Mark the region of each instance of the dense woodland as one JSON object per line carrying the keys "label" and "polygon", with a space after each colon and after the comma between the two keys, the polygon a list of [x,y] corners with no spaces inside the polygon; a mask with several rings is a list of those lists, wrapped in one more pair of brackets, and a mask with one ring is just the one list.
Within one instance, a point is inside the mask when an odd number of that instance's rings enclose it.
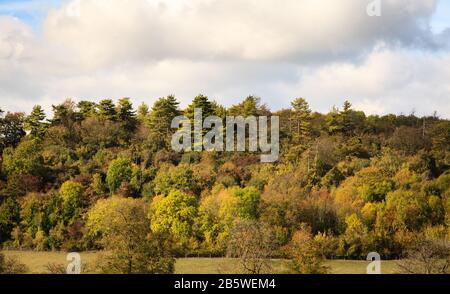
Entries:
{"label": "dense woodland", "polygon": [[[242,252],[253,257],[293,257],[304,261],[310,254],[324,258],[364,259],[371,251],[379,252],[384,259],[403,258],[414,244],[428,240],[441,241],[450,239],[450,121],[436,116],[418,117],[413,114],[403,115],[368,116],[363,112],[353,109],[349,101],[325,114],[311,111],[305,99],[294,99],[291,108],[273,112],[256,97],[249,96],[239,104],[227,108],[200,94],[184,111],[174,96],[160,98],[151,107],[143,104],[134,109],[130,99],[75,102],[70,100],[53,107],[53,114],[47,118],[41,106],[35,106],[30,114],[2,112],[0,123],[1,178],[0,185],[0,241],[3,248],[30,250],[63,250],[68,251],[103,250],[116,253],[104,268],[113,272],[172,272],[174,256],[242,256]],[[170,126],[173,117],[183,114],[191,119],[195,108],[202,108],[204,117],[214,115],[224,118],[228,116],[275,115],[280,117],[281,160],[272,164],[262,164],[257,153],[200,152],[178,153],[171,150],[170,143],[174,130]],[[320,265],[301,262],[293,265],[298,272],[321,272]],[[144,259],[153,261],[151,265],[141,263]]]}

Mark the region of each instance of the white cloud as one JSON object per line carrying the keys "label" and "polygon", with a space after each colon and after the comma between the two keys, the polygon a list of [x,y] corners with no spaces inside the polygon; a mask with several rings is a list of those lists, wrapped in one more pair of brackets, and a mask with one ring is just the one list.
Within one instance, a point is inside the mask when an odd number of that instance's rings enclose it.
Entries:
{"label": "white cloud", "polygon": [[[72,2],[63,8],[51,12],[45,23],[45,30],[49,39],[60,43],[76,52],[86,66],[102,66],[113,63],[176,58],[200,59],[289,60],[295,62],[302,62],[319,59],[333,59],[337,57],[353,57],[382,41],[388,44],[401,44],[407,46],[436,46],[427,24],[435,8],[436,0],[384,0],[383,5],[383,16],[379,18],[369,17],[366,13],[366,6],[373,0],[342,0],[338,2],[334,0],[284,0],[282,4],[275,0],[179,0],[175,1],[145,0],[124,1],[120,0],[85,0]],[[72,3],[79,3],[78,7]]]}
{"label": "white cloud", "polygon": [[145,100],[150,103],[162,95],[175,94],[186,104],[198,93],[204,93],[227,105],[238,102],[247,94],[257,94],[274,109],[288,106],[292,97],[303,96],[309,99],[315,110],[326,111],[334,104],[340,105],[345,98],[350,98],[356,106],[371,113],[408,112],[413,109],[428,114],[434,110],[450,118],[450,110],[447,101],[450,96],[449,80],[450,56],[447,46],[450,34],[432,35],[429,25],[437,0],[383,0],[383,17],[376,18],[366,16],[366,6],[371,0],[285,0],[281,3],[275,0],[80,0],[73,0],[60,8],[51,10],[45,20],[42,35],[34,35],[33,30],[19,20],[11,17],[0,16],[0,107],[12,110],[28,110],[37,102],[47,107],[68,97],[83,99],[130,96],[137,102]]}
{"label": "white cloud", "polygon": [[450,57],[449,53],[436,55],[428,53],[410,52],[403,50],[392,51],[387,49],[379,49],[370,54],[363,64],[337,63],[302,71],[300,79],[296,86],[289,85],[286,94],[292,94],[299,91],[304,96],[313,98],[312,105],[323,111],[331,109],[323,109],[324,105],[342,105],[345,99],[353,100],[356,107],[369,113],[378,114],[390,112],[398,113],[402,112],[407,113],[414,111],[420,114],[431,115],[435,111],[446,117],[450,117],[450,108],[448,101],[450,94]]}

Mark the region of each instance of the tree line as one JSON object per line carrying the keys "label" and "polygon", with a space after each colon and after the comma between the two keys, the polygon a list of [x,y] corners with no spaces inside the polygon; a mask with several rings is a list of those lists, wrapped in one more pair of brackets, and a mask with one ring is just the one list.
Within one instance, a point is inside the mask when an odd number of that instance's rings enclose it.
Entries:
{"label": "tree line", "polygon": [[[436,116],[418,117],[413,114],[376,116],[355,110],[349,101],[325,114],[312,111],[304,98],[293,100],[290,108],[272,111],[256,97],[249,96],[240,103],[227,108],[203,95],[196,96],[186,109],[181,109],[178,100],[172,95],[157,100],[151,107],[143,103],[135,110],[130,99],[73,102],[69,100],[54,106],[52,117],[47,117],[41,106],[36,105],[30,114],[1,112],[0,129],[1,176],[0,185],[0,241],[4,248],[43,250],[104,250],[108,253],[99,266],[103,272],[147,272],[154,273],[173,272],[174,256],[228,256],[241,258],[243,272],[269,272],[267,260],[274,257],[290,259],[293,272],[327,272],[321,262],[325,258],[363,259],[371,251],[379,252],[383,258],[404,258],[420,244],[444,242],[439,252],[447,251],[450,231],[450,121]],[[272,164],[261,164],[256,153],[208,152],[192,152],[178,153],[171,150],[170,143],[175,130],[171,128],[172,119],[180,114],[192,119],[195,108],[201,108],[204,116],[280,116],[280,161]]]}

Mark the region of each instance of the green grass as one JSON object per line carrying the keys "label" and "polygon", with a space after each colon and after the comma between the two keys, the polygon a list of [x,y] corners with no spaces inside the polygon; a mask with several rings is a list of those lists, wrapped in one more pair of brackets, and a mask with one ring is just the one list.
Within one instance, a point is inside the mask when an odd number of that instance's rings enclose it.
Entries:
{"label": "green grass", "polygon": [[[234,259],[222,258],[184,258],[176,260],[175,273],[180,274],[218,274],[235,273],[238,266],[238,261]],[[50,263],[66,265],[66,253],[62,252],[46,252],[24,251],[2,251],[8,257],[14,256],[18,258],[20,262],[25,264],[29,269],[31,273],[41,274],[48,273],[46,265]],[[339,260],[329,260],[324,264],[330,268],[330,273],[337,274],[365,274],[368,263],[365,261]],[[91,268],[95,263],[99,252],[84,252],[80,254],[85,268]],[[393,274],[398,272],[397,266],[395,261],[382,261],[382,274]],[[273,269],[273,273],[289,273],[284,260],[272,260],[271,263]]]}

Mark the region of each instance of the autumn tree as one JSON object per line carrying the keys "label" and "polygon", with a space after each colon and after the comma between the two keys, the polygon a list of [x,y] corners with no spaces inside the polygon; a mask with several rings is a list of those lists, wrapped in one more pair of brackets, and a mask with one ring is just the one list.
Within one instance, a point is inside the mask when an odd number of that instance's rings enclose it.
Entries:
{"label": "autumn tree", "polygon": [[345,218],[346,227],[345,232],[342,236],[340,243],[340,255],[350,258],[363,258],[367,251],[367,228],[362,221],[355,213]]}
{"label": "autumn tree", "polygon": [[311,232],[311,228],[307,224],[302,224],[299,230],[295,232],[290,243],[285,247],[290,260],[289,266],[295,273],[302,274],[327,274],[328,268],[323,265],[324,260],[324,256],[322,256],[319,245],[314,238]]}
{"label": "autumn tree", "polygon": [[197,222],[200,232],[208,245],[216,250],[224,250],[229,237],[235,222],[240,220],[255,221],[259,218],[260,195],[259,191],[254,187],[241,188],[235,187],[224,189],[219,186],[214,188],[211,194],[202,199],[199,206],[199,215]]}
{"label": "autumn tree", "polygon": [[41,153],[42,148],[37,141],[33,140],[29,140],[21,143],[16,149],[8,148],[4,150],[3,155],[3,171],[7,176],[20,175],[27,175],[42,176],[44,172],[44,160]]}
{"label": "autumn tree", "polygon": [[150,216],[151,223],[150,227],[154,233],[169,233],[181,244],[185,244],[190,240],[193,235],[193,225],[198,212],[197,207],[197,201],[196,197],[184,193],[176,190],[174,190],[169,193],[167,197],[159,196],[154,198],[152,202],[149,216]]}
{"label": "autumn tree", "polygon": [[78,183],[71,181],[67,181],[63,184],[59,190],[59,194],[63,201],[63,218],[66,223],[71,224],[81,215],[82,200],[84,189],[82,185]]}
{"label": "autumn tree", "polygon": [[163,195],[167,196],[172,190],[178,190],[183,192],[192,193],[197,193],[198,191],[195,181],[192,169],[188,165],[182,164],[175,167],[168,165],[161,167],[154,180],[154,192],[158,195]]}
{"label": "autumn tree", "polygon": [[150,224],[147,215],[145,203],[141,200],[126,198],[116,196],[108,199],[100,200],[92,207],[88,213],[86,226],[91,237],[99,241],[99,244],[109,252],[99,260],[98,266],[101,272],[105,273],[140,274],[166,274],[173,273],[175,260],[171,255],[171,244],[169,239],[164,235],[150,232]]}

